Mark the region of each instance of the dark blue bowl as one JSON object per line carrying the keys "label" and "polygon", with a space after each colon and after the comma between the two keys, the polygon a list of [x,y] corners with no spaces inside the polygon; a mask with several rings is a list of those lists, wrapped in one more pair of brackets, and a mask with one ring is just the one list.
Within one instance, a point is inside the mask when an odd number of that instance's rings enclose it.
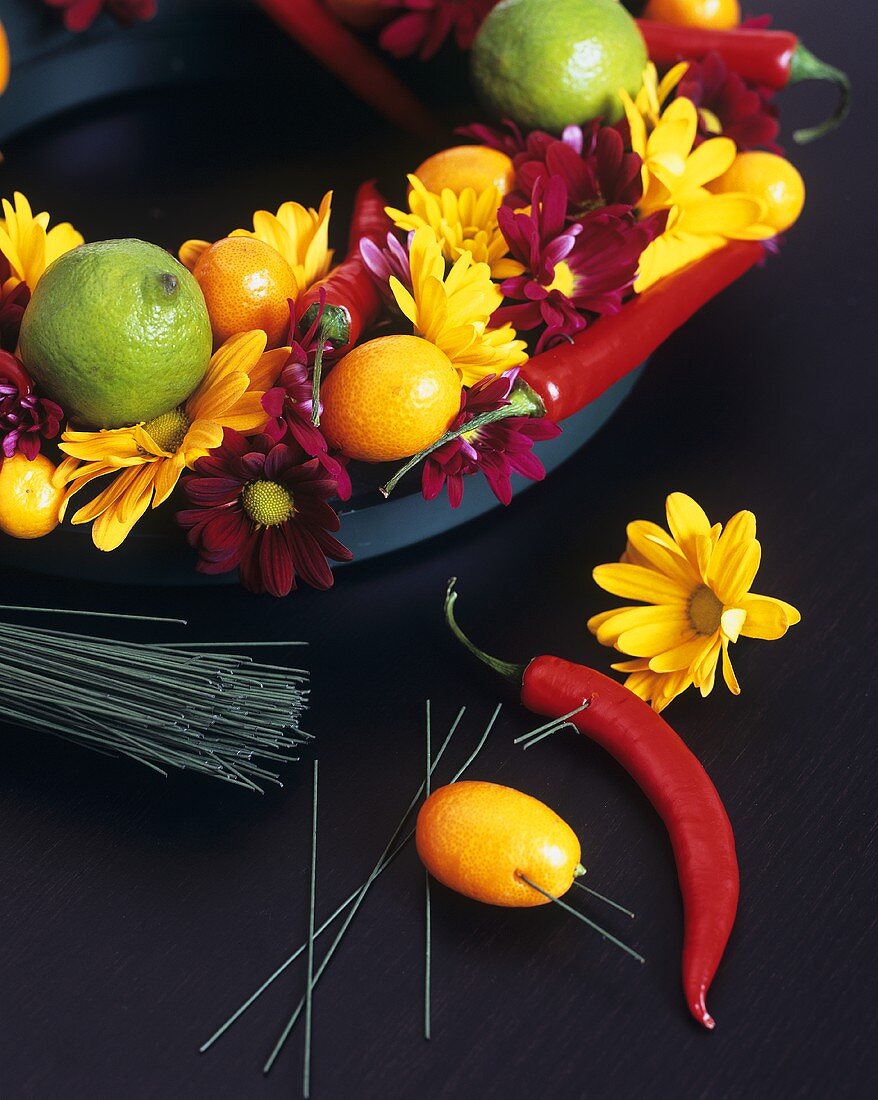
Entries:
{"label": "dark blue bowl", "polygon": [[[344,226],[354,190],[362,179],[377,175],[398,191],[406,171],[431,150],[417,141],[398,134],[350,96],[245,1],[162,0],[157,20],[125,31],[104,17],[86,34],[72,37],[60,27],[57,13],[31,0],[5,0],[3,17],[10,40],[13,64],[10,88],[0,100],[0,144],[7,158],[0,168],[0,195],[21,187],[37,207],[76,224],[89,239],[137,234],[172,249],[188,236],[218,237],[247,220],[252,209],[295,197],[315,204],[327,182],[335,185],[334,224]],[[33,571],[125,583],[186,584],[205,579],[193,572],[194,558],[173,520],[174,502],[144,518],[121,549],[104,555],[92,546],[89,529],[64,525],[46,539],[25,543],[0,536],[0,561]],[[470,478],[461,508],[451,509],[445,498],[424,502],[415,470],[386,502],[377,491],[394,468],[357,466],[353,499],[340,507],[343,540],[359,561],[427,540],[500,506],[482,478]],[[553,470],[584,445],[615,411],[636,383],[637,370],[566,422],[561,437],[536,446],[547,471]],[[450,97],[432,97],[450,123],[470,119],[470,114]],[[533,484],[516,477],[515,493]],[[461,80],[447,80],[444,85],[460,88]]]}

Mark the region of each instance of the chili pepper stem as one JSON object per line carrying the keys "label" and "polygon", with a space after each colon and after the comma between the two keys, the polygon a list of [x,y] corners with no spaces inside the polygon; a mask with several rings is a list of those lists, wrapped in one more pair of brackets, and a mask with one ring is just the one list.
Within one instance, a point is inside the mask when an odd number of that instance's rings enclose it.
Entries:
{"label": "chili pepper stem", "polygon": [[835,84],[839,92],[839,101],[835,112],[821,124],[795,131],[792,138],[799,144],[806,144],[816,140],[835,129],[844,121],[850,109],[852,86],[847,74],[830,64],[819,59],[800,42],[791,60],[789,85],[812,79],[829,81]]}
{"label": "chili pepper stem", "polygon": [[424,460],[433,452],[459,436],[473,432],[484,426],[512,417],[542,417],[546,415],[545,405],[537,393],[525,382],[517,380],[509,396],[507,404],[474,417],[459,428],[445,433],[432,444],[408,460],[379,491],[386,499],[406,473]]}
{"label": "chili pepper stem", "polygon": [[579,862],[574,870],[574,879],[581,877],[587,873],[587,869]]}
{"label": "chili pepper stem", "polygon": [[487,654],[481,650],[466,636],[457,623],[454,611],[454,606],[457,599],[456,585],[457,579],[452,577],[448,583],[444,607],[446,623],[458,641],[483,663],[514,683],[520,684],[524,674],[526,666],[500,660]]}

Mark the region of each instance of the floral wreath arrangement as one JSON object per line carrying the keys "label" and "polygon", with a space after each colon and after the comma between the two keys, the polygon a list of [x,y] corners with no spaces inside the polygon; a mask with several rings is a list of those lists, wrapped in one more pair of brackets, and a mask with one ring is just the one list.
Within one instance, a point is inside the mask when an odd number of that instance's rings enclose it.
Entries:
{"label": "floral wreath arrangement", "polygon": [[[406,472],[420,465],[422,495],[460,505],[468,476],[482,473],[499,501],[510,502],[512,473],[535,480],[545,475],[533,445],[560,434],[560,424],[637,366],[699,307],[776,248],[803,208],[804,181],[779,151],[775,89],[806,76],[830,76],[847,91],[846,80],[782,32],[737,27],[737,1],[653,0],[648,13],[666,21],[634,20],[617,0],[408,0],[398,3],[339,0],[260,0],[303,44],[376,94],[396,79],[338,17],[366,26],[384,22],[378,41],[393,53],[430,57],[448,34],[471,53],[477,94],[502,123],[466,127],[467,144],[446,146],[413,170],[405,199],[391,206],[368,181],[357,194],[347,253],[337,264],[329,243],[332,191],[314,209],[290,200],[217,241],[187,240],[176,259],[155,245],[133,239],[88,243],[68,222],[54,225],[19,193],[3,201],[0,243],[0,531],[18,538],[42,537],[64,519],[90,526],[98,550],[116,551],[148,510],[170,505],[205,574],[237,572],[247,589],[284,597],[301,581],[323,590],[333,583],[328,562],[349,560],[333,501],[349,499],[356,464],[397,463],[380,491],[387,497]],[[85,27],[102,6],[97,0],[54,1],[73,30]],[[601,61],[568,79],[563,60],[586,44]],[[122,18],[150,16],[156,5],[116,1],[106,6]],[[8,51],[0,41],[0,89],[8,76]],[[533,34],[552,7],[552,32]],[[797,135],[807,141],[828,125]]]}

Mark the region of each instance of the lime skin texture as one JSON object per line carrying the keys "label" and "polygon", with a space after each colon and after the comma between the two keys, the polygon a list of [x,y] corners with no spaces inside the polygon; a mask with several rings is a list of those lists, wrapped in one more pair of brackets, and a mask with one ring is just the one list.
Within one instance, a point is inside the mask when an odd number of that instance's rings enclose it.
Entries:
{"label": "lime skin texture", "polygon": [[618,0],[502,0],[487,16],[475,41],[471,58],[472,77],[478,94],[499,119],[510,118],[525,129],[541,129],[558,134],[568,125],[599,119],[614,125],[624,114],[618,92],[621,87],[633,96],[639,91],[647,58],[646,45],[633,19]]}
{"label": "lime skin texture", "polygon": [[192,275],[173,257],[158,246],[132,238],[84,244],[57,258],[38,282],[24,316],[20,336],[20,350],[25,366],[44,392],[58,402],[75,426],[90,429],[115,428],[147,421],[182,404],[204,377],[212,349],[211,327],[203,295]]}

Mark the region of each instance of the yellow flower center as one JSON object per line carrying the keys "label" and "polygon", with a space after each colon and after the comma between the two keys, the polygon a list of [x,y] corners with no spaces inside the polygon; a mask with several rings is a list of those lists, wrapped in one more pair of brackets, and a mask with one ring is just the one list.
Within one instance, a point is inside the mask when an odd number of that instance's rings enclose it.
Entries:
{"label": "yellow flower center", "polygon": [[285,488],[276,482],[266,480],[252,481],[243,488],[241,499],[245,513],[252,521],[261,526],[274,526],[282,524],[291,518],[294,513],[293,498]]}
{"label": "yellow flower center", "polygon": [[556,265],[554,277],[551,283],[545,287],[547,291],[557,290],[567,297],[571,297],[575,289],[576,283],[575,276],[568,264],[562,261]]}
{"label": "yellow flower center", "polygon": [[178,451],[184,440],[192,421],[181,406],[154,418],[144,423],[143,428],[161,449],[168,453],[173,454]]}
{"label": "yellow flower center", "polygon": [[693,594],[690,601],[688,611],[692,628],[698,633],[704,635],[712,635],[719,629],[723,611],[723,605],[714,593],[706,586],[700,586]]}

